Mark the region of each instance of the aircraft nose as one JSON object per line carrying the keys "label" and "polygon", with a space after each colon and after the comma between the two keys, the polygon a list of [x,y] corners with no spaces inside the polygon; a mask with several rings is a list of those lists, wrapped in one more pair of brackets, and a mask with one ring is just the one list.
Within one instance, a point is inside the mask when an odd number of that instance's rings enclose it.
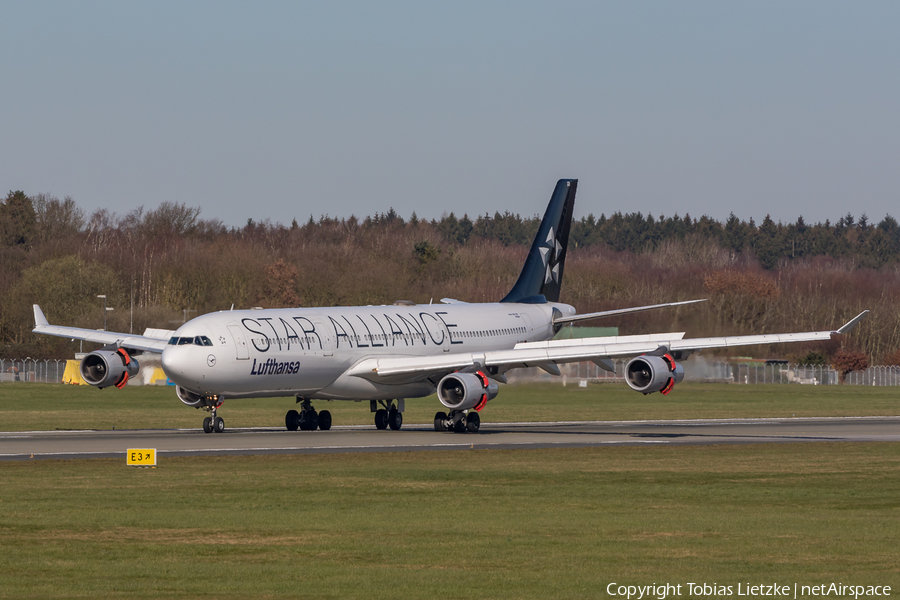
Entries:
{"label": "aircraft nose", "polygon": [[160,359],[162,362],[163,371],[167,374],[171,380],[172,374],[175,370],[175,358],[170,351],[169,348],[165,348]]}
{"label": "aircraft nose", "polygon": [[193,389],[200,385],[205,378],[205,375],[215,363],[210,364],[210,359],[205,352],[197,352],[197,347],[192,345],[168,346],[162,351],[161,362],[162,368],[169,379],[179,385]]}
{"label": "aircraft nose", "polygon": [[176,347],[169,348],[168,347],[163,350],[161,357],[161,363],[163,370],[169,379],[176,381],[183,373],[183,361],[179,361],[176,356],[177,352]]}

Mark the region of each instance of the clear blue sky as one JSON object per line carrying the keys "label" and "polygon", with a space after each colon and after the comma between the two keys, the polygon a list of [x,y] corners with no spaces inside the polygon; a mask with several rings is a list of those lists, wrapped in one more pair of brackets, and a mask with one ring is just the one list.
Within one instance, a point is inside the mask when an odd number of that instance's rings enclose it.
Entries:
{"label": "clear blue sky", "polygon": [[820,221],[865,213],[876,223],[887,213],[900,218],[900,2],[467,2],[23,2],[0,0],[0,189],[70,196],[89,213],[103,207],[120,214],[172,200],[203,208],[200,216],[242,226],[248,218],[286,223],[322,216],[361,216],[394,208],[403,216],[438,217],[445,212],[474,215],[507,210],[529,216],[542,211],[558,177],[579,177],[578,215],[636,211],[726,218],[731,211],[742,218]]}

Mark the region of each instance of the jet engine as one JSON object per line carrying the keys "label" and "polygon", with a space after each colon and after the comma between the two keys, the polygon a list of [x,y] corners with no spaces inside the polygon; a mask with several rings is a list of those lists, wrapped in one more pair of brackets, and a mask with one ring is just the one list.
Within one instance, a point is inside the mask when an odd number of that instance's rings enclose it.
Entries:
{"label": "jet engine", "polygon": [[131,357],[125,349],[121,348],[115,350],[100,350],[89,353],[82,360],[80,367],[81,376],[87,383],[101,389],[114,385],[120,389],[125,386],[129,378],[134,376],[138,373],[139,365],[137,361]]}
{"label": "jet engine", "polygon": [[625,365],[625,375],[627,383],[633,390],[647,394],[659,391],[664,395],[668,394],[676,384],[682,381],[684,377],[683,365],[678,364],[668,353],[661,356],[654,356],[644,355],[633,358]]}
{"label": "jet engine", "polygon": [[496,397],[499,390],[498,384],[490,380],[481,370],[474,373],[456,373],[445,376],[439,383],[437,387],[437,392],[440,402],[450,410],[462,410],[473,409],[479,412],[488,401]]}

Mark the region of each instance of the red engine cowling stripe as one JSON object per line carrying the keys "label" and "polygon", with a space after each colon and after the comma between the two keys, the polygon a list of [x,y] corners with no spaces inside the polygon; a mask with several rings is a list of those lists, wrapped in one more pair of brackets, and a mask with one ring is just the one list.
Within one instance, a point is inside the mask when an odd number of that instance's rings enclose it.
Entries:
{"label": "red engine cowling stripe", "polygon": [[475,412],[480,412],[484,407],[488,401],[488,398],[487,394],[483,394],[483,395],[480,401],[474,408]]}
{"label": "red engine cowling stripe", "polygon": [[488,388],[489,384],[488,379],[484,373],[480,371],[476,371],[476,376],[478,376],[481,381],[483,388]]}
{"label": "red engine cowling stripe", "polygon": [[671,391],[673,388],[675,384],[675,379],[670,377],[667,383],[660,392],[663,395],[668,395]]}
{"label": "red engine cowling stripe", "polygon": [[128,371],[124,372],[122,377],[119,382],[116,383],[115,386],[120,389],[121,389],[126,385],[129,378]]}
{"label": "red engine cowling stripe", "polygon": [[122,348],[120,348],[116,350],[123,358],[124,364],[127,365],[131,362],[130,355]]}
{"label": "red engine cowling stripe", "polygon": [[665,361],[667,364],[670,371],[674,371],[676,367],[676,365],[675,361],[672,357],[672,356],[668,354],[664,354],[662,357]]}

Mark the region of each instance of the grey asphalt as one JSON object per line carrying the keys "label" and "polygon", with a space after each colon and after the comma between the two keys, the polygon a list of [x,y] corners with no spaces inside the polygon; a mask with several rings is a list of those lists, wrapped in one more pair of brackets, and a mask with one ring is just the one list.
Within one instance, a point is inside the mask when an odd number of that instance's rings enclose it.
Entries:
{"label": "grey asphalt", "polygon": [[496,423],[484,423],[478,434],[437,433],[430,425],[404,425],[400,431],[376,431],[373,426],[335,427],[331,431],[293,432],[273,428],[229,429],[220,434],[204,434],[201,429],[159,430],[18,432],[0,432],[0,460],[69,459],[104,457],[124,457],[128,448],[156,448],[158,456],[188,456],[262,454],[298,454],[368,452],[444,451],[452,450],[610,446],[615,445],[651,445],[780,443],[861,441],[900,441],[900,416],[892,417],[757,419],[733,419],[678,421]]}

